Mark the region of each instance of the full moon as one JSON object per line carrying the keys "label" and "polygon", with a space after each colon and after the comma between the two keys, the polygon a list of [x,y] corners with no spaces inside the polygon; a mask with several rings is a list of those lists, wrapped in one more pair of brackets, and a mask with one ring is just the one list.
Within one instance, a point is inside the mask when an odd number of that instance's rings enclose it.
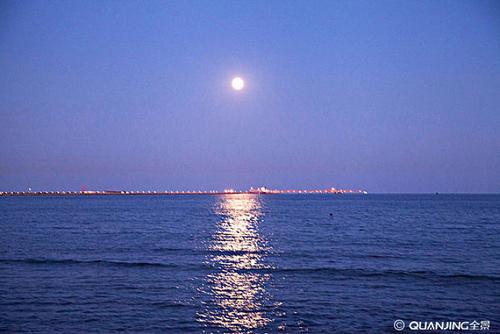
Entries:
{"label": "full moon", "polygon": [[234,77],[231,82],[231,85],[234,90],[241,90],[243,89],[245,84],[243,79],[240,77]]}

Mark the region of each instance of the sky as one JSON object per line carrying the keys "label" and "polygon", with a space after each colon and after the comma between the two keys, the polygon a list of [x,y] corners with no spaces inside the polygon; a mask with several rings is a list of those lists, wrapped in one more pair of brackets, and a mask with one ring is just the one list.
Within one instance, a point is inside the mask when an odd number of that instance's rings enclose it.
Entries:
{"label": "sky", "polygon": [[[0,1],[0,191],[32,190],[181,190],[244,189],[254,186],[287,189],[355,188],[374,192],[500,192],[500,3],[496,1],[410,1],[17,1]],[[233,76],[242,76],[246,85],[242,92],[230,89]]]}

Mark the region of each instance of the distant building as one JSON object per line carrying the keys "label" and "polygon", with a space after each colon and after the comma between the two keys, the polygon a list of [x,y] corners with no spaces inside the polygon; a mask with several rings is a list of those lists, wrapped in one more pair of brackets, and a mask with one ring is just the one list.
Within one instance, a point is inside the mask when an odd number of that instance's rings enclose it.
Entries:
{"label": "distant building", "polygon": [[249,193],[269,193],[271,192],[267,187],[261,186],[263,187],[255,188],[251,187],[249,191]]}

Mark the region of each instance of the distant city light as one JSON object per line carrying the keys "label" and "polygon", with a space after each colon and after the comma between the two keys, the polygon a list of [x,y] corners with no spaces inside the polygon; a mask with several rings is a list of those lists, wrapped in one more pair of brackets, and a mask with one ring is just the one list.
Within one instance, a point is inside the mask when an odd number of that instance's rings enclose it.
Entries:
{"label": "distant city light", "polygon": [[4,191],[0,192],[0,196],[31,196],[54,195],[63,195],[67,196],[82,195],[136,195],[140,194],[145,195],[166,195],[189,194],[195,195],[212,194],[368,194],[368,192],[364,190],[341,189],[337,189],[333,187],[325,189],[270,189],[264,186],[256,188],[252,187],[248,190],[242,191],[231,188],[227,188],[222,191],[215,190],[181,191],[178,190],[174,191],[141,191],[109,190],[97,191],[93,190],[71,191],[37,191],[33,192],[30,188],[28,191],[14,192],[8,192]]}

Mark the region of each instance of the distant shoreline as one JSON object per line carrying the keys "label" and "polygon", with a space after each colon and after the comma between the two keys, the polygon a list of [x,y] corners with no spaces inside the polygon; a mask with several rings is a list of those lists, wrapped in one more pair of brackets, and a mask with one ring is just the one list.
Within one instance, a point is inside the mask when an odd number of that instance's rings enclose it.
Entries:
{"label": "distant shoreline", "polygon": [[[224,192],[220,191],[210,192],[142,192],[131,192],[119,193],[102,191],[93,193],[71,192],[57,192],[0,192],[0,197],[75,197],[98,196],[173,196],[177,195],[181,196],[190,195],[253,195],[330,195],[367,195],[367,192],[338,193],[330,192],[252,192],[246,191]],[[428,192],[426,193],[368,193],[372,195],[437,195],[445,196],[450,195],[500,195],[500,193],[436,193]]]}
{"label": "distant shoreline", "polygon": [[333,188],[325,190],[283,190],[253,189],[246,191],[237,191],[233,190],[217,191],[166,191],[162,192],[156,191],[113,191],[109,190],[101,191],[41,191],[35,192],[31,191],[25,192],[0,192],[0,196],[107,196],[111,195],[130,196],[162,196],[185,195],[215,195],[260,194],[272,195],[283,194],[333,194],[337,195],[342,194],[367,194],[367,192],[362,190],[338,190]]}

